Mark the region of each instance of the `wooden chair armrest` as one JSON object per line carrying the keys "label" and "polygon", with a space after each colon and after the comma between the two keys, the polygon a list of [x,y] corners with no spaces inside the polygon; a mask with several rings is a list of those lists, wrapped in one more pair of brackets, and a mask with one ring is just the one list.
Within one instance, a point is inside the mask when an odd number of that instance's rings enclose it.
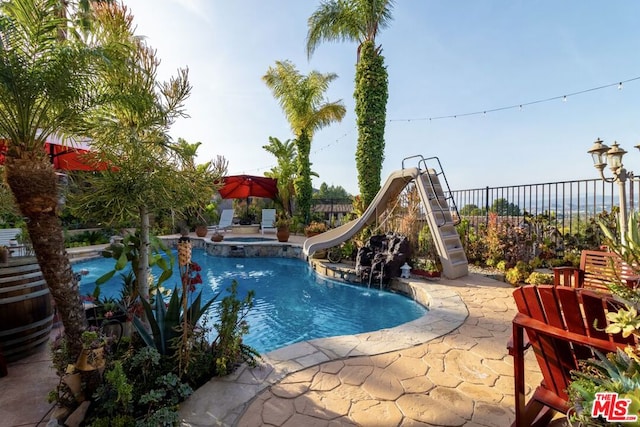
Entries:
{"label": "wooden chair armrest", "polygon": [[617,343],[602,339],[590,337],[551,326],[543,322],[534,319],[521,313],[517,313],[513,320],[514,327],[527,328],[531,329],[539,333],[558,339],[564,340],[573,343],[594,347],[600,351],[609,352],[617,351],[615,349],[624,347],[628,344],[622,343]]}
{"label": "wooden chair armrest", "polygon": [[554,272],[555,273],[556,271],[560,273],[560,272],[565,271],[570,271],[572,272],[576,270],[579,270],[579,268],[571,266],[559,266],[557,267],[553,267],[552,269]]}

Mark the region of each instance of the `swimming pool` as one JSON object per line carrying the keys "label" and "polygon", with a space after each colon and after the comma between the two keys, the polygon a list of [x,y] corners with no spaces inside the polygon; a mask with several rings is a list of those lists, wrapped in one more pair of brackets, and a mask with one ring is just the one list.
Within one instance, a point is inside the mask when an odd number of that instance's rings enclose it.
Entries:
{"label": "swimming pool", "polygon": [[[197,286],[203,293],[203,299],[211,298],[214,294],[229,287],[233,279],[238,281],[238,297],[243,298],[250,289],[255,291],[254,307],[247,318],[250,328],[250,333],[244,336],[243,341],[263,353],[295,343],[316,338],[355,334],[393,327],[417,319],[425,313],[426,309],[412,300],[401,295],[369,288],[344,284],[317,276],[303,260],[282,258],[231,258],[208,256],[201,250],[193,250],[193,260],[201,265],[203,284]],[[82,277],[80,289],[82,294],[92,293],[96,279],[111,269],[114,263],[113,259],[97,259],[74,264],[74,271],[86,269],[89,273]],[[102,294],[106,296],[117,296],[120,289],[120,281],[118,275],[102,286]],[[163,284],[167,288],[172,288],[179,283],[177,268],[174,277]],[[209,313],[209,326],[214,323],[215,307]]]}

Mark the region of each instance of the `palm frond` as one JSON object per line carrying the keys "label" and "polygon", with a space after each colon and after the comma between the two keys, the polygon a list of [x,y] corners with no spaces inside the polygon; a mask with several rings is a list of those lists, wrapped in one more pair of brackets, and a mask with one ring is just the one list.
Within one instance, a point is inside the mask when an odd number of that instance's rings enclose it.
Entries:
{"label": "palm frond", "polygon": [[340,41],[347,41],[361,43],[365,34],[363,25],[357,10],[353,1],[347,0],[327,0],[321,2],[320,7],[308,18],[308,29],[306,49],[308,57],[310,58],[321,41],[327,41],[331,42]]}
{"label": "palm frond", "polygon": [[394,0],[324,0],[308,20],[308,29],[306,49],[308,57],[312,55],[321,41],[345,41],[356,42],[360,45],[367,40],[374,41],[379,29],[388,27],[392,19]]}

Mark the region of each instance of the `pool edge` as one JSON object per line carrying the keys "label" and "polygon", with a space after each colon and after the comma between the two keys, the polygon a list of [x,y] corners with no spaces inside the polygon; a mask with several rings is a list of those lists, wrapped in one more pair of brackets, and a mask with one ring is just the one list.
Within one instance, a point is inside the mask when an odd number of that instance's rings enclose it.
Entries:
{"label": "pool edge", "polygon": [[[418,319],[395,327],[361,334],[314,339],[294,344],[266,353],[260,365],[252,368],[244,364],[233,373],[225,377],[215,377],[195,391],[189,399],[181,404],[180,413],[183,426],[211,425],[211,422],[232,425],[239,420],[252,401],[266,388],[276,384],[289,375],[326,362],[341,360],[361,356],[372,356],[408,348],[425,343],[449,333],[463,324],[469,314],[468,310],[461,297],[449,287],[436,282],[407,279],[393,279],[392,285],[403,289],[406,294],[414,299],[418,298],[428,303],[428,311]],[[203,404],[207,405],[207,411],[201,411]],[[213,405],[206,404],[211,401]]]}

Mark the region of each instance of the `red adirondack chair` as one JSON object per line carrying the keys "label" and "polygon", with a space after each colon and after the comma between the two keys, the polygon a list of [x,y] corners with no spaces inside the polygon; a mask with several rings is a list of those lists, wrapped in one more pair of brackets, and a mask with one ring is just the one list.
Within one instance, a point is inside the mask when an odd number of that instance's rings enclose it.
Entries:
{"label": "red adirondack chair", "polygon": [[[524,427],[547,425],[557,411],[567,414],[569,409],[568,396],[566,391],[570,381],[570,371],[577,369],[578,360],[594,357],[592,347],[606,354],[633,342],[631,337],[624,339],[621,334],[612,335],[603,332],[607,325],[606,315],[607,311],[616,311],[624,305],[612,298],[611,294],[601,293],[592,290],[539,285],[541,286],[524,286],[513,291],[518,312],[513,320],[513,336],[510,351],[514,359],[515,395],[516,420],[512,426]],[[525,374],[524,365],[525,337],[524,330],[535,355],[544,379],[525,406]]]}

